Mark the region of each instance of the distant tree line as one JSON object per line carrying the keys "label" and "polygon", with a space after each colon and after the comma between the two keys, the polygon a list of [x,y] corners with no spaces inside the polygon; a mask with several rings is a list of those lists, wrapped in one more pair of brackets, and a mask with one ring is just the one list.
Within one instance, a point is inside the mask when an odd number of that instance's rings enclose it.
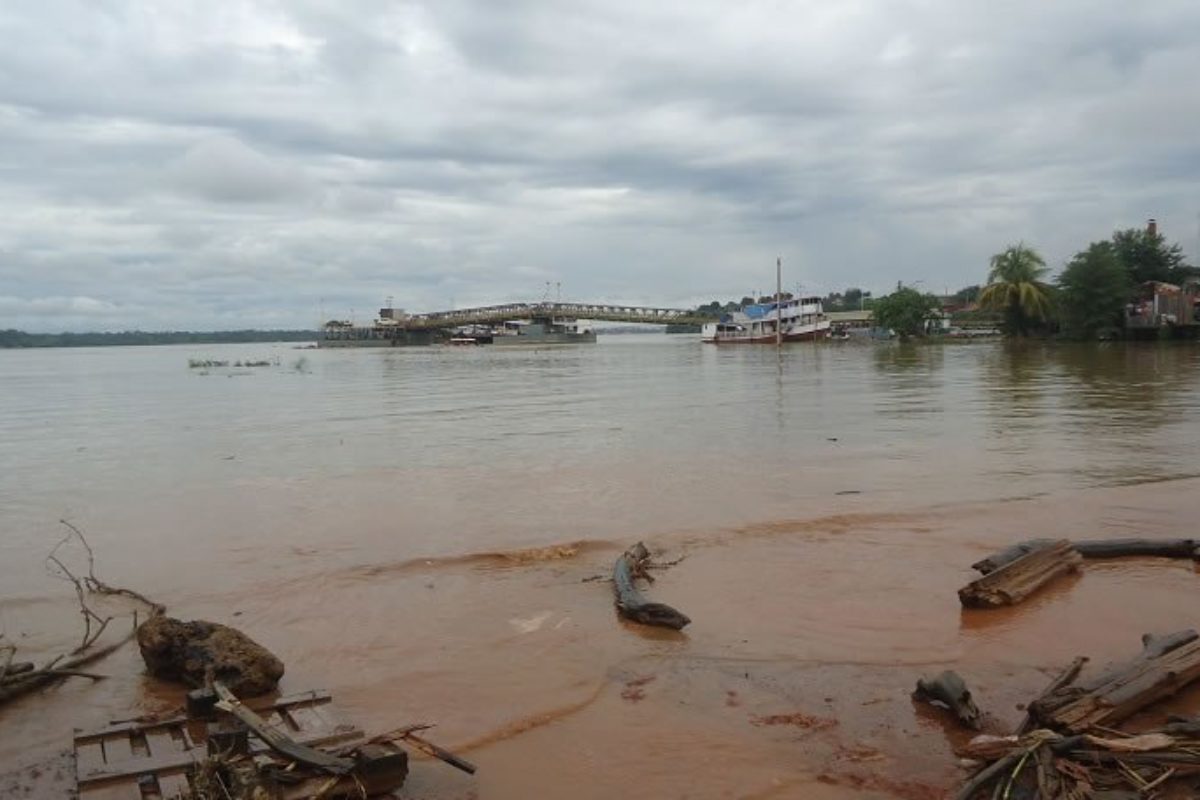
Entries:
{"label": "distant tree line", "polygon": [[38,334],[9,329],[0,331],[0,348],[75,347],[186,344],[208,344],[254,342],[299,342],[314,341],[319,338],[318,332],[307,330],[247,330],[204,332],[182,331],[148,332],[142,331]]}

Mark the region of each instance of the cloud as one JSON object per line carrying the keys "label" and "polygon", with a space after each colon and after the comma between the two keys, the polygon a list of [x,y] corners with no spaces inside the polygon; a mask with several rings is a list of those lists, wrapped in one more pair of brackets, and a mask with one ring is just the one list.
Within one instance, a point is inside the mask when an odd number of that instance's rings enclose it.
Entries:
{"label": "cloud", "polygon": [[[1200,101],[1184,77],[1200,71],[1200,6],[1188,0],[1166,0],[1137,10],[1073,0],[984,4],[931,0],[771,3],[589,1],[569,4],[449,0],[351,8],[324,0],[140,3],[56,1],[0,8],[0,283],[5,295],[43,313],[0,304],[0,328],[16,318],[33,327],[232,327],[312,324],[320,313],[372,309],[390,295],[411,310],[536,298],[552,280],[572,299],[677,304],[739,296],[770,282],[775,255],[783,254],[788,281],[820,292],[857,284],[879,291],[903,280],[950,288],[982,280],[989,255],[1013,240],[1032,242],[1055,264],[1098,237],[1153,217],[1191,252],[1197,251]],[[47,299],[92,298],[107,311],[92,315]]]}
{"label": "cloud", "polygon": [[269,158],[232,137],[214,137],[195,144],[167,168],[167,185],[202,200],[217,203],[292,201],[304,198],[310,194],[308,184],[302,169]]}

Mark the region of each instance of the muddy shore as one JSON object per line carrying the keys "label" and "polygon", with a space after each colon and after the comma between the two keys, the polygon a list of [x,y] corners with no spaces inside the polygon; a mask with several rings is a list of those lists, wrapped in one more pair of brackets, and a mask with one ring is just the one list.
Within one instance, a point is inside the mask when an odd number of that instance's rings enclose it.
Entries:
{"label": "muddy shore", "polygon": [[[954,596],[974,560],[1012,541],[1038,534],[1097,537],[1181,535],[1200,514],[1200,479],[1187,479],[1022,499],[895,511],[862,511],[720,529],[665,532],[651,543],[684,562],[661,574],[653,593],[687,611],[695,622],[682,633],[641,628],[616,619],[608,585],[583,579],[607,570],[621,543],[582,540],[542,548],[365,564],[305,573],[187,600],[190,615],[230,619],[272,647],[289,665],[283,689],[326,688],[348,715],[370,731],[416,721],[437,721],[439,738],[481,765],[476,780],[434,769],[415,769],[406,791],[414,797],[612,796],[635,774],[641,797],[940,797],[960,778],[952,748],[966,736],[940,714],[910,700],[916,677],[948,667],[967,676],[986,715],[985,730],[1006,733],[1020,719],[1019,705],[1038,692],[1052,672],[1078,654],[1099,664],[1128,655],[1142,633],[1192,627],[1200,578],[1191,564],[1147,559],[1091,564],[1081,576],[1061,581],[1018,608],[964,612]],[[79,681],[5,708],[0,762],[12,770],[43,760],[67,743],[70,729],[177,706],[181,692],[144,676],[134,647],[102,663],[111,678],[95,686]],[[1168,705],[1176,712],[1200,710],[1200,694],[1191,691]],[[51,780],[30,784],[30,798],[57,796]],[[52,619],[70,604],[40,603],[35,618]],[[30,646],[53,647],[53,637],[30,635]]]}

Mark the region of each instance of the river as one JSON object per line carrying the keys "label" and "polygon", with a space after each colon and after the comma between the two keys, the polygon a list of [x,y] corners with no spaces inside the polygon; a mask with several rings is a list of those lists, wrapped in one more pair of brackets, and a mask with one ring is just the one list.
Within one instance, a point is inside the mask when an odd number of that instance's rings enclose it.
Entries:
{"label": "river", "polygon": [[[952,748],[962,735],[908,696],[918,676],[950,667],[964,673],[997,731],[1011,726],[1050,673],[1080,653],[1102,662],[1136,651],[1140,633],[1196,626],[1200,579],[1190,564],[1141,561],[1094,565],[1015,609],[992,613],[960,611],[955,590],[972,577],[969,564],[994,549],[1027,537],[1193,536],[1200,506],[1200,346],[831,343],[716,349],[690,336],[622,335],[588,346],[535,350],[472,348],[309,350],[267,344],[0,351],[0,632],[31,658],[71,649],[82,632],[72,590],[43,564],[68,519],[87,533],[101,578],[162,599],[174,615],[232,623],[275,651],[286,663],[285,690],[328,689],[343,712],[370,731],[436,721],[429,738],[462,751],[481,767],[475,779],[428,761],[415,762],[404,796],[427,798],[650,797],[936,798],[958,779]],[[0,773],[69,745],[71,729],[175,707],[181,692],[143,675],[136,648],[128,647],[94,667],[111,677],[95,685],[82,678],[1,709]],[[618,622],[603,575],[623,548],[639,540],[679,564],[662,572],[648,594],[684,610],[694,621],[681,635]],[[191,359],[272,361],[270,367],[189,369]]]}

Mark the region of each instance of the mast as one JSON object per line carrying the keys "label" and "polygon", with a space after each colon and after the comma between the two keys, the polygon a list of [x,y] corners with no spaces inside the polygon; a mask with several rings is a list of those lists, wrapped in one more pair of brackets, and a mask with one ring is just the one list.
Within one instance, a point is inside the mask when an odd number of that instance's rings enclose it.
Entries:
{"label": "mast", "polygon": [[776,331],[776,343],[777,347],[781,347],[782,343],[782,318],[781,314],[782,294],[781,265],[781,257],[777,257],[777,282],[776,305],[776,318],[777,322]]}

